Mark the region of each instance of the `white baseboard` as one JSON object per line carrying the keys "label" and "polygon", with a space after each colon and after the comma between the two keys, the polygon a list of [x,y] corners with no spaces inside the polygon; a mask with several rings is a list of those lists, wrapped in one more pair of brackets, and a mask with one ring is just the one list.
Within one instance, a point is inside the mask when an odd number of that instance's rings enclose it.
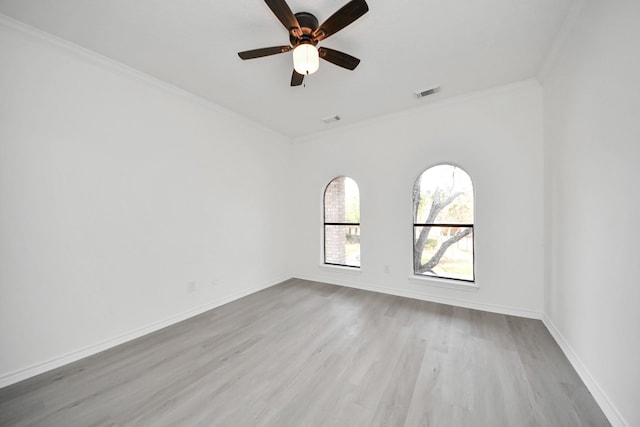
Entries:
{"label": "white baseboard", "polygon": [[0,375],[0,388],[7,386],[90,356],[172,325],[233,301],[288,280],[291,277],[287,276],[265,282],[233,294],[211,301],[206,304],[176,315],[161,321],[156,322],[104,341],[34,365],[5,374]]}
{"label": "white baseboard", "polygon": [[324,277],[315,277],[297,274],[296,278],[317,282],[326,283],[381,293],[433,302],[460,307],[495,313],[542,320],[543,313],[536,311],[491,304],[481,303],[461,299],[437,297],[424,293],[394,288],[390,288],[374,285],[363,285],[359,283],[347,280]]}
{"label": "white baseboard", "polygon": [[629,425],[612,403],[604,391],[599,385],[573,349],[568,343],[550,318],[545,314],[542,319],[543,322],[582,380],[587,388],[593,396],[596,401],[613,427],[629,427]]}

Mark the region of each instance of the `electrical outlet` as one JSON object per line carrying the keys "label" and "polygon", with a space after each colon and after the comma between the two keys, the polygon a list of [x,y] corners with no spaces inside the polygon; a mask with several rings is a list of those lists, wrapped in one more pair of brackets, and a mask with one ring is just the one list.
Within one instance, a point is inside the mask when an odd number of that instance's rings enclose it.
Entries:
{"label": "electrical outlet", "polygon": [[190,292],[194,292],[196,288],[196,283],[192,281],[187,283],[187,291]]}

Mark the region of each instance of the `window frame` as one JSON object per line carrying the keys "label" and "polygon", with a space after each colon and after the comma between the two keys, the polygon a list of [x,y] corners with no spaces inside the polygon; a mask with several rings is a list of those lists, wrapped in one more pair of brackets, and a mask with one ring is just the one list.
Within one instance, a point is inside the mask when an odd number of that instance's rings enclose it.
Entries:
{"label": "window frame", "polygon": [[336,267],[360,270],[362,265],[350,265],[331,262],[327,262],[327,226],[345,226],[343,227],[356,226],[361,230],[361,222],[327,222],[326,219],[327,214],[326,199],[327,191],[332,183],[339,178],[351,179],[355,183],[358,190],[358,206],[359,216],[361,219],[360,206],[360,188],[356,181],[352,178],[346,175],[340,175],[331,179],[324,188],[322,195],[323,228],[323,233],[322,237],[323,243],[323,252],[322,257],[324,266]]}
{"label": "window frame", "polygon": [[[430,223],[424,222],[422,223],[416,222],[417,214],[414,210],[415,206],[415,202],[412,196],[412,255],[411,270],[414,278],[421,280],[426,279],[433,279],[447,281],[463,282],[464,286],[476,286],[476,272],[475,223],[475,186],[470,174],[463,168],[452,163],[440,163],[428,167],[421,172],[413,182],[412,194],[418,180],[420,180],[425,173],[433,168],[440,166],[450,166],[458,169],[466,174],[469,178],[471,185],[473,212],[473,223]],[[416,267],[414,262],[416,254],[416,229],[421,227],[442,228],[454,227],[461,228],[471,228],[471,236],[472,260],[472,278],[468,279],[456,277],[450,277],[433,274],[422,273],[416,272]]]}

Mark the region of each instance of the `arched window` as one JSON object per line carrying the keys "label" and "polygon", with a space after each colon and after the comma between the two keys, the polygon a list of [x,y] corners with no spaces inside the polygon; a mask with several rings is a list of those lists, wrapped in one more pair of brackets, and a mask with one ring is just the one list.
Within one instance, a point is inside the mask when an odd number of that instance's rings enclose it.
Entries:
{"label": "arched window", "polygon": [[359,190],[355,180],[344,176],[333,179],[327,186],[324,193],[324,264],[360,268],[360,203]]}
{"label": "arched window", "polygon": [[470,281],[474,281],[474,198],[472,180],[466,172],[454,165],[444,164],[429,168],[418,177],[413,187],[413,227],[414,239],[413,262],[415,274]]}

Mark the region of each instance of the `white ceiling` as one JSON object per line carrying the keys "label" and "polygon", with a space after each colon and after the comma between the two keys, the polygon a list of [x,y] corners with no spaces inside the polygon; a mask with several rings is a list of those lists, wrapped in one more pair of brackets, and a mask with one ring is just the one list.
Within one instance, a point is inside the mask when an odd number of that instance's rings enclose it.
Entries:
{"label": "white ceiling", "polygon": [[[240,51],[289,43],[287,32],[262,0],[116,0],[98,1],[76,0],[0,0],[0,13],[89,49],[207,99],[291,137],[298,137],[413,107],[436,100],[532,78],[538,73],[568,13],[573,0],[413,0],[397,1],[367,0],[370,11],[345,29],[318,44],[343,51],[361,59],[360,66],[351,72],[322,60],[318,72],[306,78],[306,87],[289,87],[292,68],[291,52],[242,62],[236,53]],[[287,0],[292,12],[311,11],[322,23],[348,0]],[[413,93],[440,85],[442,91],[431,98],[417,99]],[[324,124],[321,118],[340,114],[342,121]]]}

